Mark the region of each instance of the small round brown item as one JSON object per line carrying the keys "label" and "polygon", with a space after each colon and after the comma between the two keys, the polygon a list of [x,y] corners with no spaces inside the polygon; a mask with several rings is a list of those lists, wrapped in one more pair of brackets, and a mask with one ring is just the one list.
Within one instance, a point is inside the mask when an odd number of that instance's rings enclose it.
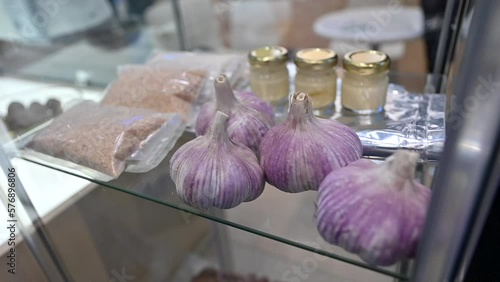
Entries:
{"label": "small round brown item", "polygon": [[8,111],[5,120],[7,126],[10,130],[14,131],[18,131],[22,130],[31,126],[32,122],[30,116],[29,118],[29,113],[25,107],[21,103],[17,102],[12,102],[8,107]]}
{"label": "small round brown item", "polygon": [[46,104],[46,105],[52,112],[52,116],[54,117],[62,113],[62,108],[61,103],[59,100],[55,99],[49,99]]}
{"label": "small round brown item", "polygon": [[26,110],[23,104],[22,104],[18,102],[12,102],[8,107],[8,113],[14,113]]}
{"label": "small round brown item", "polygon": [[9,105],[8,110],[7,116],[5,117],[5,121],[9,130],[19,133],[30,129],[47,121],[56,115],[60,114],[62,112],[61,103],[57,100],[51,99],[44,105],[37,102],[33,102],[29,107],[30,108],[25,108],[22,104],[18,102],[14,102]]}
{"label": "small round brown item", "polygon": [[29,115],[31,117],[32,125],[40,124],[48,120],[52,117],[52,112],[48,107],[37,102],[33,102],[28,109]]}

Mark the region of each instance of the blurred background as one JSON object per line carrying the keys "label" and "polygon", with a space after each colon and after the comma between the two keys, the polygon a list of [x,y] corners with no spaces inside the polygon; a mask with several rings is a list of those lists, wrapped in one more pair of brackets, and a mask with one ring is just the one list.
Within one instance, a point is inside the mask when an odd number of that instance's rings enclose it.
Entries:
{"label": "blurred background", "polygon": [[331,47],[339,53],[354,49],[376,48],[388,53],[396,63],[394,71],[410,73],[427,73],[432,71],[446,1],[442,0],[236,0],[93,0],[86,1],[66,0],[22,0],[16,1],[0,0],[0,71],[38,77],[46,77],[71,81],[77,79],[103,86],[113,78],[116,65],[122,63],[142,63],[154,49],[223,52],[233,51],[244,53],[258,46],[276,44],[295,50],[306,47]]}

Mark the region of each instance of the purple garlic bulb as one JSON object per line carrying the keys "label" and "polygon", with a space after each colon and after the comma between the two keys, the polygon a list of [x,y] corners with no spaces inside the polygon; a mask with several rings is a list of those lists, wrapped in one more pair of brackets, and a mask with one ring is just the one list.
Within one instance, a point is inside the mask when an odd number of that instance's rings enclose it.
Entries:
{"label": "purple garlic bulb", "polygon": [[238,143],[234,143],[230,140],[227,132],[228,116],[218,111],[215,115],[212,123],[206,134],[188,142],[178,149],[170,161],[170,175],[175,183],[177,192],[184,202],[192,206],[200,208],[208,208],[215,207],[223,209],[233,208],[243,202],[252,201],[262,194],[265,184],[263,172],[254,153],[248,148]]}
{"label": "purple garlic bulb", "polygon": [[318,206],[316,215],[318,231],[325,240],[333,244],[338,245],[350,252],[358,254],[362,259],[370,264],[384,266],[393,264],[400,260],[414,256],[418,241],[421,235],[431,195],[430,189],[418,183],[414,179],[415,166],[419,157],[417,153],[403,150],[398,150],[383,163],[379,165],[367,160],[359,160],[346,167],[329,174],[320,185],[318,199]]}
{"label": "purple garlic bulb", "polygon": [[264,135],[274,124],[274,114],[271,106],[250,92],[238,92],[234,94],[225,75],[219,75],[215,80],[214,84],[216,92],[217,103],[211,102],[205,103],[200,110],[195,126],[195,130],[198,135],[204,135],[207,131],[217,110],[229,115],[229,122],[228,131],[229,137],[233,142],[240,143],[248,147],[258,154],[261,140]]}
{"label": "purple garlic bulb", "polygon": [[295,193],[310,190],[317,190],[322,180],[331,172],[359,159],[362,155],[362,146],[359,138],[352,129],[333,120],[316,118],[313,114],[311,97],[304,93],[297,93],[292,96],[287,120],[271,129],[262,139],[260,147],[260,163],[265,172],[266,180],[272,185],[285,192]]}

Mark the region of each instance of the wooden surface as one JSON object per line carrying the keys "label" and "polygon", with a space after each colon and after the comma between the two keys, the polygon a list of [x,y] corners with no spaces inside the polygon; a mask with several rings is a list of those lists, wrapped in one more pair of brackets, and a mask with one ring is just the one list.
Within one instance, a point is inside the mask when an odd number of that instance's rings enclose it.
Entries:
{"label": "wooden surface", "polygon": [[292,2],[292,14],[290,20],[289,27],[282,43],[282,45],[291,49],[295,49],[315,47],[328,47],[329,40],[320,36],[315,34],[313,29],[313,25],[316,19],[323,15],[346,7],[348,0],[314,0],[314,2],[305,0],[296,0]]}
{"label": "wooden surface", "polygon": [[[313,27],[315,20],[321,16],[337,10],[344,9],[350,5],[348,0],[314,0],[314,2],[306,0],[294,0],[292,3],[292,13],[289,26],[282,45],[291,49],[297,49],[315,47],[329,47],[329,39],[324,38],[314,33]],[[406,42],[406,53],[394,66],[393,71],[411,73],[426,73],[427,71],[425,44],[423,38]],[[415,5],[416,0],[404,1],[403,5]],[[371,1],[366,1],[368,5]]]}

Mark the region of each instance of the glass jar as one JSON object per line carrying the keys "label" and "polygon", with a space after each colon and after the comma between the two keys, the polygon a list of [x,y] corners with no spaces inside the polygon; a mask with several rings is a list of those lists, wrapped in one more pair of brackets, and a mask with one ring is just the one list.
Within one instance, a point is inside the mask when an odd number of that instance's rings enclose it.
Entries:
{"label": "glass jar", "polygon": [[370,114],[382,111],[386,101],[387,91],[389,80],[388,73],[391,63],[390,58],[383,52],[371,50],[365,50],[348,53],[344,57],[343,65],[345,70],[342,82],[342,93],[341,102],[343,107],[359,114]]}
{"label": "glass jar", "polygon": [[279,46],[268,46],[255,49],[249,53],[248,58],[251,68],[251,90],[258,96],[265,101],[274,104],[279,104],[286,101],[289,93],[289,74],[286,64],[288,60],[288,53],[287,49]]}
{"label": "glass jar", "polygon": [[295,63],[298,69],[295,79],[295,91],[304,92],[308,94],[312,98],[313,108],[322,108],[330,105],[335,101],[336,95],[336,86],[337,76],[334,68],[337,63],[337,55],[333,50],[321,48],[302,49],[296,54]]}

